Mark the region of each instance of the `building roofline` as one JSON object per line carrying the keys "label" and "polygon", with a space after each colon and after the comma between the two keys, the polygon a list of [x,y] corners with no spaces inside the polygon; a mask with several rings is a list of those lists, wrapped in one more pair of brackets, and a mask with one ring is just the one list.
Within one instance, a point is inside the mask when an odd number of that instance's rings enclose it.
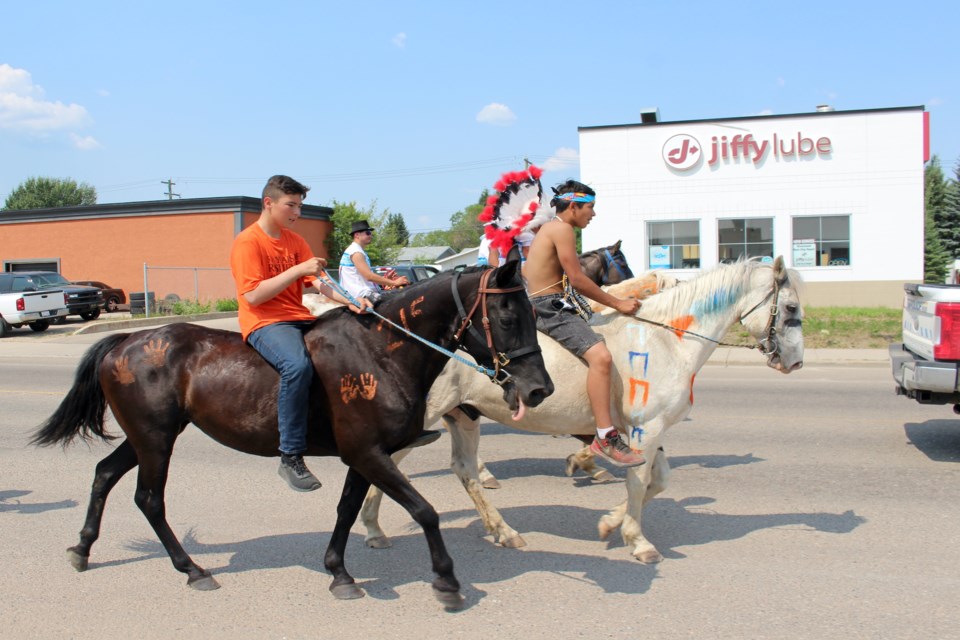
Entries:
{"label": "building roofline", "polygon": [[[259,198],[244,196],[229,196],[225,197],[199,198],[98,204],[92,205],[41,209],[0,211],[0,224],[70,220],[189,214],[212,212],[247,213],[260,213],[263,204]],[[315,205],[302,205],[301,218],[314,220],[329,221],[334,212],[332,207]]]}
{"label": "building roofline", "polygon": [[670,125],[701,124],[762,119],[780,119],[804,117],[827,117],[841,115],[847,115],[901,111],[925,111],[925,105],[915,105],[917,106],[896,107],[833,111],[819,111],[790,114],[782,114],[743,116],[723,118],[716,118],[689,120],[665,121],[646,123],[637,123],[606,125],[578,126],[578,132],[608,129],[640,127],[644,128],[659,127]]}

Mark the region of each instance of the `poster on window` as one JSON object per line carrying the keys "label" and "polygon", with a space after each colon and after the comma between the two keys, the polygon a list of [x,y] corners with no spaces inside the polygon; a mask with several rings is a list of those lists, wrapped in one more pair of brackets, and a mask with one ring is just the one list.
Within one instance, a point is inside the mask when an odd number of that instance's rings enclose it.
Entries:
{"label": "poster on window", "polygon": [[795,239],[793,243],[793,267],[809,267],[816,266],[816,243],[815,239]]}
{"label": "poster on window", "polygon": [[649,246],[650,260],[650,269],[667,268],[671,268],[670,253],[670,247],[667,245]]}

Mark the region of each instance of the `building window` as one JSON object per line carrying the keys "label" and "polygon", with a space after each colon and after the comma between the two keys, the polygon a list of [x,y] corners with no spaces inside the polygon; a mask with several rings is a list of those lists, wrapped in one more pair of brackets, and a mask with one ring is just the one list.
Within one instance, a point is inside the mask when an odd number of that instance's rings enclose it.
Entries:
{"label": "building window", "polygon": [[827,266],[847,266],[851,265],[850,246],[850,217],[846,215],[829,216],[794,217],[793,222],[793,266],[798,267]]}
{"label": "building window", "polygon": [[649,222],[647,228],[649,241],[648,268],[653,269],[663,268],[676,269],[694,269],[700,267],[700,237],[698,221],[673,221],[669,222]]}
{"label": "building window", "polygon": [[720,263],[732,263],[742,258],[761,257],[773,257],[773,218],[756,218],[744,219],[738,219],[718,220],[718,254]]}

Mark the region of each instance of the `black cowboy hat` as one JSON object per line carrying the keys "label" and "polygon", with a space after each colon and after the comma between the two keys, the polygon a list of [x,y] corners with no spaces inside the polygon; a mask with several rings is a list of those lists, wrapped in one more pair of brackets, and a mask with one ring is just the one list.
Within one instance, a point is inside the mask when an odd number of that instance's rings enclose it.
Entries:
{"label": "black cowboy hat", "polygon": [[351,223],[351,235],[358,232],[369,231],[375,230],[368,224],[367,220],[359,220]]}

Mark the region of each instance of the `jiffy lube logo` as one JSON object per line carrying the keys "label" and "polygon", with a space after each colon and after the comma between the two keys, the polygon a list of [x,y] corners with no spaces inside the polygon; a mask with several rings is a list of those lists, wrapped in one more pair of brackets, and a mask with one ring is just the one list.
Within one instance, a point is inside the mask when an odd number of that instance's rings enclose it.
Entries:
{"label": "jiffy lube logo", "polygon": [[680,171],[686,171],[698,165],[702,158],[701,146],[695,137],[685,134],[678,134],[667,140],[662,149],[662,155],[665,162],[668,166]]}
{"label": "jiffy lube logo", "polygon": [[829,137],[810,137],[799,132],[785,136],[775,133],[768,138],[756,139],[752,133],[712,136],[706,151],[696,138],[687,134],[674,135],[666,141],[661,152],[666,165],[677,171],[688,171],[697,167],[703,162],[713,169],[732,164],[753,164],[759,168],[766,161],[794,160],[807,157],[826,157],[833,153],[832,142]]}

